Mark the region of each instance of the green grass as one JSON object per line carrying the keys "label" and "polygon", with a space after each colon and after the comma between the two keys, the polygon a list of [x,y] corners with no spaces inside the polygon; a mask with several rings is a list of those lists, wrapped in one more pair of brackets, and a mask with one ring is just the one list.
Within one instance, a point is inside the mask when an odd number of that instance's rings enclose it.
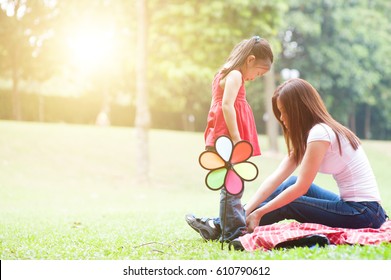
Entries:
{"label": "green grass", "polygon": [[[154,130],[150,131],[150,173],[151,183],[149,187],[138,185],[135,179],[135,132],[130,128],[103,128],[77,125],[28,123],[0,121],[0,259],[7,260],[41,259],[68,260],[152,260],[205,260],[209,259],[222,260],[229,259],[254,260],[263,259],[282,260],[331,259],[391,259],[391,245],[369,246],[332,246],[317,249],[299,248],[288,250],[275,250],[268,252],[241,252],[221,250],[218,242],[205,242],[184,222],[184,214],[191,212],[201,216],[215,216],[218,212],[219,193],[208,190],[204,184],[205,171],[198,165],[198,157],[203,148],[203,137],[201,133]],[[391,142],[365,141],[364,145],[377,176],[385,208],[391,213],[391,191],[389,187],[389,169],[391,161]],[[266,138],[261,135],[260,140],[265,155],[254,160],[260,169],[260,174],[254,182],[247,183],[244,201],[248,199],[262,180],[278,165],[281,155],[268,154]],[[326,176],[319,176],[316,182],[335,190],[333,180]],[[285,148],[280,138],[281,150]]]}

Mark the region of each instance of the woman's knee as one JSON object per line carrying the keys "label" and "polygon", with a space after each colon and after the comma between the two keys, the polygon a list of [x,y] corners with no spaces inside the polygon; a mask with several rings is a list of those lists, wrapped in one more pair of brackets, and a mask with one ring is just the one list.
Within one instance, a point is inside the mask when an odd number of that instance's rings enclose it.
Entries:
{"label": "woman's knee", "polygon": [[284,181],[284,183],[288,184],[289,186],[294,184],[294,182],[295,184],[297,180],[297,176],[290,176],[289,178]]}
{"label": "woman's knee", "polygon": [[297,176],[291,176],[283,182],[276,190],[278,192],[280,192],[291,186],[296,183],[297,179]]}
{"label": "woman's knee", "polygon": [[292,176],[287,179],[279,186],[275,189],[271,195],[263,202],[266,203],[271,200],[275,198],[277,196],[287,188],[294,184],[296,182],[297,178],[296,176]]}

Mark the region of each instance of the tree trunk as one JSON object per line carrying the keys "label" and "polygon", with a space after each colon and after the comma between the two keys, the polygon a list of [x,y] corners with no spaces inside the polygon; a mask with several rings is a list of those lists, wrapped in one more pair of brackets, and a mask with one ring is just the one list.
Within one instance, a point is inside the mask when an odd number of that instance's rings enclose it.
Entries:
{"label": "tree trunk", "polygon": [[366,104],[365,107],[365,114],[364,131],[364,135],[365,139],[371,139],[371,109],[370,105]]}
{"label": "tree trunk", "polygon": [[12,71],[12,89],[13,87],[12,93],[12,97],[13,119],[16,120],[22,120],[21,106],[19,90],[19,75],[18,66],[17,49],[15,49],[12,54],[13,55],[13,59],[12,64],[13,62]]}
{"label": "tree trunk", "polygon": [[356,133],[356,112],[355,107],[356,106],[352,105],[351,112],[349,115],[349,126],[351,130],[355,133]]}
{"label": "tree trunk", "polygon": [[265,118],[266,124],[266,130],[269,144],[269,148],[271,152],[277,153],[279,151],[278,144],[278,137],[279,125],[274,115],[272,107],[272,98],[275,88],[275,76],[274,69],[273,66],[269,73],[264,76],[265,86],[265,99],[266,97],[265,103],[266,111],[265,109],[266,114]]}
{"label": "tree trunk", "polygon": [[43,95],[44,94],[38,94],[38,118],[39,122],[44,122],[45,120],[45,99]]}
{"label": "tree trunk", "polygon": [[135,129],[136,133],[136,145],[135,149],[136,157],[136,165],[137,171],[136,178],[139,184],[149,186],[149,144],[148,133],[151,121],[148,103],[148,92],[146,79],[147,61],[147,32],[146,9],[146,0],[137,0],[137,22],[138,26],[137,31],[137,41],[136,64],[136,93],[137,97],[136,106]]}

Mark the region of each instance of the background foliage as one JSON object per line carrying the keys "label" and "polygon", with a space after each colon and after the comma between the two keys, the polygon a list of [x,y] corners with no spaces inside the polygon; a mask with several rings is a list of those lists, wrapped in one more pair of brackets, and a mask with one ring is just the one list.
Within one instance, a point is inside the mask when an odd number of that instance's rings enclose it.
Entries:
{"label": "background foliage", "polygon": [[[258,34],[271,42],[276,57],[274,68],[277,84],[284,80],[280,74],[282,68],[297,69],[302,77],[314,84],[323,96],[331,113],[340,121],[356,131],[362,138],[391,139],[391,111],[389,99],[391,94],[391,60],[389,55],[391,51],[391,2],[387,0],[340,1],[320,0],[301,1],[297,0],[233,0],[191,1],[173,0],[148,0],[148,74],[149,102],[152,115],[152,127],[202,131],[210,101],[210,85],[214,74],[227,57],[233,46],[243,39]],[[0,118],[5,119],[52,122],[95,123],[97,114],[102,111],[108,114],[112,124],[128,126],[133,124],[135,107],[136,12],[135,1],[123,1],[103,0],[96,1],[24,0],[0,0]],[[254,109],[260,134],[265,132],[263,83],[248,84],[248,98]]]}

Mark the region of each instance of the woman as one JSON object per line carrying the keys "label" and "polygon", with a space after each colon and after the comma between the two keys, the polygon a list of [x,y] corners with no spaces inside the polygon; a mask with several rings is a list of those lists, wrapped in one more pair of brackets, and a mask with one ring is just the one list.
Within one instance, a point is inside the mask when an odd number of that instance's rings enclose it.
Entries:
{"label": "woman", "polygon": [[[283,131],[288,153],[279,166],[262,184],[258,190],[245,207],[247,230],[251,232],[259,225],[271,224],[286,219],[293,219],[299,222],[317,223],[332,227],[355,228],[379,228],[388,218],[380,203],[381,200],[376,180],[369,162],[359,140],[355,134],[332,118],[328,112],[318,92],[307,81],[300,79],[291,79],[279,86],[276,90],[272,99],[274,114],[281,124]],[[339,190],[339,195],[313,184],[313,182],[318,172],[331,174],[335,180]],[[296,177],[291,174],[300,166]]]}

